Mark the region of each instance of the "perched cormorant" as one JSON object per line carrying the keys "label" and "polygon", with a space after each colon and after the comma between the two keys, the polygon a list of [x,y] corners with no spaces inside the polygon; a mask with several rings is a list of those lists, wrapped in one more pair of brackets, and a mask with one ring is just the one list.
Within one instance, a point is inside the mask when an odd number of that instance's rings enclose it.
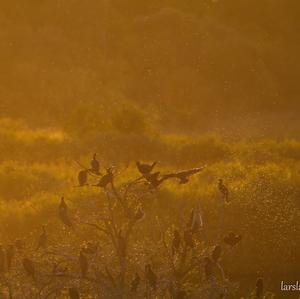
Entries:
{"label": "perched cormorant", "polygon": [[203,227],[203,223],[200,204],[199,202],[192,210],[191,212],[190,219],[188,223],[188,227],[191,229],[192,233],[195,233],[199,231]]}
{"label": "perched cormorant", "polygon": [[157,162],[153,162],[152,164],[144,164],[138,161],[137,160],[136,165],[140,173],[144,175],[147,174],[151,173],[154,167],[156,166]]}
{"label": "perched cormorant", "polygon": [[86,277],[86,275],[88,271],[88,261],[86,256],[84,255],[82,249],[80,252],[79,258],[79,262],[81,274],[82,277]]}
{"label": "perched cormorant", "polygon": [[96,152],[93,156],[93,158],[90,163],[91,167],[90,172],[91,170],[94,174],[99,175],[100,175],[100,164],[96,157],[97,156]]}
{"label": "perched cormorant", "polygon": [[139,206],[134,215],[134,219],[137,221],[139,221],[143,219],[144,219],[145,215],[145,211],[143,210],[141,206]]}
{"label": "perched cormorant", "polygon": [[64,199],[64,197],[61,197],[61,201],[59,206],[59,210],[62,211],[67,211],[68,209],[68,207]]}
{"label": "perched cormorant", "polygon": [[72,227],[72,223],[69,217],[68,210],[66,209],[59,209],[59,217],[60,219],[66,226],[71,227]]}
{"label": "perched cormorant", "polygon": [[87,184],[88,174],[88,170],[81,170],[78,174],[78,179],[79,187],[81,187],[87,185],[89,184]]}
{"label": "perched cormorant", "polygon": [[220,192],[221,193],[223,198],[226,203],[230,202],[229,201],[229,192],[228,188],[224,185],[223,179],[219,179],[218,182],[218,188]]}
{"label": "perched cormorant", "polygon": [[114,179],[113,174],[112,167],[108,168],[106,170],[107,173],[103,176],[102,177],[99,181],[98,184],[92,186],[94,186],[104,188],[106,188],[108,184],[113,183],[113,177]]}
{"label": "perched cormorant", "polygon": [[229,234],[224,237],[224,242],[228,245],[232,247],[233,247],[237,244],[242,240],[242,236],[238,234],[236,234],[232,232],[229,233]]}
{"label": "perched cormorant", "polygon": [[47,244],[47,237],[46,228],[44,224],[42,227],[42,232],[38,239],[37,251],[38,250],[41,248],[45,249]]}

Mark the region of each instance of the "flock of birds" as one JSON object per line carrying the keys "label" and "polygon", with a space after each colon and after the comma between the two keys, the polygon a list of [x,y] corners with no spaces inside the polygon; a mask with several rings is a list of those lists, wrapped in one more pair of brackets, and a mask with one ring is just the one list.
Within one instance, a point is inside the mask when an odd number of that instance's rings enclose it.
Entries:
{"label": "flock of birds", "polygon": [[[137,180],[143,180],[152,188],[156,189],[165,181],[169,179],[177,179],[181,185],[188,183],[191,176],[198,173],[206,167],[195,168],[164,174],[158,171],[154,172],[154,169],[158,162],[155,162],[148,164],[137,161],[136,164],[137,169],[141,175]],[[174,255],[179,252],[183,240],[186,247],[195,248],[195,242],[193,237],[194,233],[198,232],[203,226],[201,211],[200,206],[196,204],[196,207],[192,209],[190,219],[187,225],[187,229],[183,233],[183,238],[181,235],[179,230],[174,230],[172,244],[172,254]],[[106,169],[106,174],[102,175],[100,171],[100,164],[95,153],[90,163],[90,168],[85,168],[78,173],[78,182],[80,187],[88,185],[88,174],[101,176],[98,183],[91,186],[106,188],[109,184],[113,184],[114,175],[112,167]],[[220,268],[219,261],[221,256],[222,248],[219,244],[214,249],[210,257],[206,257],[204,260],[204,268],[207,279],[211,278],[214,272],[214,268],[216,267]],[[145,277],[150,287],[156,290],[157,282],[157,276],[149,263],[145,267]],[[242,240],[242,236],[233,232],[229,232],[223,239],[224,243],[231,247],[235,246]],[[229,190],[222,179],[218,179],[218,189],[222,197],[224,203],[229,203]],[[131,291],[135,292],[140,284],[141,278],[137,272],[131,283]],[[60,215],[63,222],[68,224],[63,217],[64,213]],[[65,206],[62,201],[61,205]],[[261,292],[257,292],[258,296]],[[64,207],[62,210],[65,211]]]}
{"label": "flock of birds", "polygon": [[[153,170],[157,164],[157,161],[150,164],[144,163],[137,161],[136,166],[138,170],[142,176],[137,180],[145,179],[148,184],[153,188],[157,188],[165,181],[169,179],[177,179],[179,182],[179,184],[184,184],[188,183],[191,176],[198,173],[203,170],[206,166],[184,170],[165,174],[163,174],[159,171],[153,172]],[[88,175],[96,176],[100,177],[98,183],[92,186],[100,187],[105,188],[111,183],[113,183],[114,176],[113,167],[106,168],[106,172],[103,176],[100,170],[100,163],[97,159],[97,154],[95,153],[90,163],[90,168],[85,168],[79,171],[78,176],[78,187],[88,186]],[[223,179],[219,179],[218,184],[219,190],[222,195],[224,200],[228,203],[229,197],[229,191],[225,184],[224,185]]]}
{"label": "flock of birds", "polygon": [[[136,166],[141,176],[138,180],[144,180],[152,188],[158,188],[162,182],[174,178],[178,180],[180,184],[186,184],[191,176],[201,171],[205,168],[196,168],[165,174],[158,172],[153,172],[157,162],[149,164],[136,162]],[[190,217],[185,229],[182,234],[178,229],[174,230],[171,245],[172,255],[179,253],[182,246],[193,249],[195,246],[193,235],[203,228],[203,223],[201,209],[199,203],[192,209]],[[113,184],[114,174],[112,167],[106,169],[106,174],[102,175],[100,171],[100,164],[97,158],[96,154],[94,154],[90,164],[91,167],[80,171],[78,177],[79,186],[83,186],[87,185],[88,177],[89,174],[99,177],[99,182],[93,186],[105,188],[110,184]],[[0,244],[0,274],[10,270],[17,250],[22,251],[24,247],[24,241],[20,240],[16,240],[14,244],[10,244],[6,249]],[[209,256],[204,258],[204,271],[205,275],[208,280],[212,279],[216,269],[222,269],[219,263],[222,252],[222,245],[216,245]],[[69,216],[69,208],[63,196],[59,205],[59,217],[63,224],[68,227],[72,227],[72,222]],[[149,287],[155,290],[157,287],[157,275],[153,270],[151,264],[147,264],[144,271],[144,275]],[[33,279],[36,280],[36,271],[35,264],[30,258],[24,257],[22,263],[25,273]],[[86,276],[89,268],[89,264],[86,252],[82,249],[79,254],[78,261],[82,277]],[[223,239],[224,243],[232,248],[238,244],[242,239],[241,235],[230,232]],[[38,238],[36,250],[47,249],[48,239],[46,226],[42,226],[42,232]],[[229,191],[222,179],[218,179],[218,189],[224,201],[229,203]],[[130,285],[131,292],[136,292],[140,284],[141,278],[137,272]],[[255,290],[256,298],[262,298],[263,288],[263,282],[260,277],[257,281]],[[69,288],[69,295],[71,299],[77,299],[80,297],[77,288]],[[123,239],[125,249],[125,240],[120,230],[118,238],[121,245]],[[138,211],[139,219],[144,216],[144,211]]]}

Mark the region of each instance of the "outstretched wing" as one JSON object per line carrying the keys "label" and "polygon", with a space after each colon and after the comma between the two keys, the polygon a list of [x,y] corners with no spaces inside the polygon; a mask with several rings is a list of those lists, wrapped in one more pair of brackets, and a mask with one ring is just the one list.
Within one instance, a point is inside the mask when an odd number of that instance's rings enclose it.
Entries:
{"label": "outstretched wing", "polygon": [[172,173],[166,174],[163,176],[165,179],[169,178],[173,178],[188,177],[197,173],[203,170],[207,166],[203,166],[203,167],[188,169],[189,170],[184,170]]}
{"label": "outstretched wing", "polygon": [[178,177],[179,176],[183,176],[187,177],[195,174],[203,170],[206,167],[198,167],[200,168],[195,168],[187,170],[184,170],[176,173]]}

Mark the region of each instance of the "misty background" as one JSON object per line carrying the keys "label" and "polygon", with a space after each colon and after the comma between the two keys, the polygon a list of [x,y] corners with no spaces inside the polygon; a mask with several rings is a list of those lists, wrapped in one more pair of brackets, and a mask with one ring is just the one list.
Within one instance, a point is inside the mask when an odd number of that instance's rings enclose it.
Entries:
{"label": "misty background", "polygon": [[[236,0],[168,1],[72,0],[31,1],[0,2],[1,41],[0,45],[1,61],[0,84],[0,117],[23,119],[29,126],[62,129],[71,134],[82,135],[93,132],[116,130],[137,133],[141,133],[147,127],[156,132],[195,134],[206,132],[216,132],[226,137],[272,136],[281,137],[299,137],[299,101],[300,3],[295,0]],[[128,125],[122,118],[130,115],[143,121]]]}

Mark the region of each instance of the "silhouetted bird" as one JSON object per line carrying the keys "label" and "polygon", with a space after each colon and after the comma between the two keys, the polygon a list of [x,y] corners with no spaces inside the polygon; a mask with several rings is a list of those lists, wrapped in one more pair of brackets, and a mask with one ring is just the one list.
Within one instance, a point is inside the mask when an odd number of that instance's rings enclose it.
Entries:
{"label": "silhouetted bird", "polygon": [[107,173],[103,176],[102,177],[98,183],[98,184],[92,186],[94,186],[104,188],[106,188],[108,184],[113,183],[113,172],[111,166],[109,169],[108,167],[106,171]]}
{"label": "silhouetted bird", "polygon": [[200,204],[199,202],[192,210],[191,212],[190,219],[188,223],[188,227],[191,229],[192,233],[198,232],[203,227],[203,223]]}
{"label": "silhouetted bird", "polygon": [[206,279],[208,279],[209,280],[213,275],[214,264],[212,260],[208,257],[205,257],[204,260],[204,271]]}
{"label": "silhouetted bird", "polygon": [[38,250],[41,248],[45,249],[47,244],[47,237],[46,228],[44,224],[42,227],[42,232],[38,239],[37,251]]}
{"label": "silhouetted bird", "polygon": [[151,173],[154,167],[156,166],[157,162],[153,162],[152,164],[143,164],[138,161],[137,160],[136,165],[140,173],[144,175],[147,174]]}
{"label": "silhouetted bird", "polygon": [[164,175],[165,178],[175,178],[179,179],[179,183],[181,184],[185,184],[189,182],[189,177],[203,170],[206,167],[203,167],[199,168],[195,168],[187,170],[185,170],[177,172]]}
{"label": "silhouetted bird", "polygon": [[136,273],[134,278],[131,282],[130,287],[131,292],[136,292],[140,283],[140,279],[141,280],[139,275],[137,274],[139,273]]}
{"label": "silhouetted bird", "polygon": [[6,271],[6,255],[4,249],[2,245],[0,245],[0,273],[2,273]]}
{"label": "silhouetted bird", "polygon": [[81,170],[78,174],[78,182],[80,187],[87,185],[88,185],[87,183],[88,175],[88,171],[86,170]]}
{"label": "silhouetted bird", "polygon": [[195,244],[192,233],[193,232],[189,229],[188,229],[184,231],[184,240],[187,247],[189,247],[194,248]]}
{"label": "silhouetted bird", "polygon": [[258,278],[256,282],[255,289],[255,299],[261,299],[263,297],[264,287],[264,283],[262,278]]}
{"label": "silhouetted bird", "polygon": [[66,209],[59,209],[59,217],[60,219],[64,224],[65,225],[69,227],[72,227],[72,223],[70,218],[69,217],[68,210]]}
{"label": "silhouetted bird", "polygon": [[222,252],[222,247],[220,245],[216,245],[213,250],[212,253],[211,258],[212,256],[212,260],[216,263],[218,263],[220,259]]}
{"label": "silhouetted bird", "polygon": [[10,270],[12,265],[15,254],[15,246],[12,244],[10,244],[7,249],[6,252],[6,256],[7,266],[8,270]]}
{"label": "silhouetted bird", "polygon": [[239,243],[242,239],[242,236],[238,234],[236,234],[232,232],[229,233],[229,234],[224,237],[224,242],[228,245],[232,247],[233,247]]}
{"label": "silhouetted bird", "polygon": [[22,261],[23,266],[26,273],[26,274],[34,279],[35,279],[35,266],[33,261],[27,258],[24,258]]}
{"label": "silhouetted bird", "polygon": [[97,175],[100,175],[100,164],[96,157],[97,156],[96,152],[93,156],[93,158],[90,163],[91,167],[91,169],[90,170]]}
{"label": "silhouetted bird", "polygon": [[134,219],[137,221],[142,221],[140,220],[144,219],[145,215],[145,213],[141,206],[140,205],[134,215]]}
{"label": "silhouetted bird", "polygon": [[145,267],[145,276],[148,283],[150,287],[154,289],[155,290],[157,286],[157,275],[154,273],[150,264],[147,264]]}
{"label": "silhouetted bird", "polygon": [[61,197],[61,201],[59,206],[59,210],[62,211],[67,211],[68,209],[68,207],[64,199],[64,197]]}
{"label": "silhouetted bird", "polygon": [[68,207],[64,199],[64,197],[62,197],[61,200],[59,207],[59,217],[60,219],[66,226],[71,227],[72,227],[72,223],[69,217],[68,211]]}
{"label": "silhouetted bird", "polygon": [[80,295],[77,289],[75,288],[69,288],[69,295],[70,299],[80,299]]}
{"label": "silhouetted bird", "polygon": [[82,277],[86,277],[86,275],[88,271],[88,262],[87,257],[82,253],[84,252],[80,251],[79,260],[79,262],[81,274]]}
{"label": "silhouetted bird", "polygon": [[174,230],[173,234],[172,247],[172,255],[173,255],[177,252],[178,252],[179,249],[181,244],[181,238],[180,234],[178,230]]}
{"label": "silhouetted bird", "polygon": [[218,186],[219,190],[222,195],[224,201],[227,203],[229,202],[229,192],[228,188],[224,185],[223,179],[219,179],[218,182]]}

